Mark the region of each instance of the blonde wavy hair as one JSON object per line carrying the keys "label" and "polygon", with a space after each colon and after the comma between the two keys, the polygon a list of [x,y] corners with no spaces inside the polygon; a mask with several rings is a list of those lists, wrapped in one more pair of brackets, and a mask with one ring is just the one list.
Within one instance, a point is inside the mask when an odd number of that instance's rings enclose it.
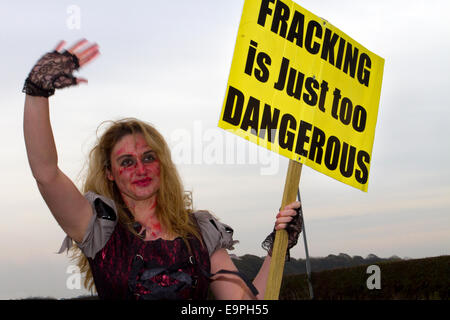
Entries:
{"label": "blonde wavy hair", "polygon": [[[192,211],[192,199],[191,194],[184,191],[180,177],[172,160],[170,150],[162,135],[151,125],[134,118],[127,118],[116,121],[108,121],[101,124],[99,128],[105,123],[109,123],[107,129],[97,140],[95,145],[89,154],[86,174],[81,188],[83,193],[91,191],[114,200],[118,211],[119,223],[124,224],[134,235],[139,236],[132,226],[134,222],[126,212],[126,206],[114,181],[107,180],[107,170],[110,170],[111,161],[110,156],[115,145],[126,135],[142,134],[150,148],[155,151],[160,164],[160,185],[157,195],[156,215],[160,223],[171,236],[181,236],[190,249],[187,239],[194,236],[203,244],[202,239],[196,225],[189,216]],[[93,292],[95,288],[93,277],[87,258],[75,244],[71,250],[71,259],[76,263],[84,277],[84,287]]]}

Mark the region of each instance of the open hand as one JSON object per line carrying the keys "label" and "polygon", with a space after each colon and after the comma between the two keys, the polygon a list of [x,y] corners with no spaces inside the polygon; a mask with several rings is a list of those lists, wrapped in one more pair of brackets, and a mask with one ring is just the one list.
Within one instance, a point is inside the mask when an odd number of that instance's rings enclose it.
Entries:
{"label": "open hand", "polygon": [[86,39],[82,39],[67,50],[63,50],[66,42],[61,40],[53,51],[47,53],[39,59],[33,67],[26,80],[22,91],[27,94],[32,96],[49,97],[55,93],[55,89],[59,89],[82,83],[87,83],[87,79],[74,77],[72,73],[76,70],[90,62],[100,54],[97,44],[90,44]]}
{"label": "open hand", "polygon": [[[99,48],[98,44],[94,43],[95,44],[91,44],[85,39],[81,39],[66,51],[78,57],[79,67],[82,67],[100,55]],[[67,41],[61,40],[54,50],[61,53]],[[87,79],[83,78],[76,78],[76,84],[83,82],[87,83]]]}

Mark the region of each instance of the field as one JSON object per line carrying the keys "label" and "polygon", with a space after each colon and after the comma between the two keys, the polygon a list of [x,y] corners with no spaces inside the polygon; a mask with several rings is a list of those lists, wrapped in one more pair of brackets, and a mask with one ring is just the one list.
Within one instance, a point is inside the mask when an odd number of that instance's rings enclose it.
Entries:
{"label": "field", "polygon": [[[314,299],[319,300],[448,300],[450,288],[450,256],[440,256],[431,258],[396,261],[384,261],[376,263],[380,270],[380,289],[368,290],[367,279],[372,275],[367,273],[367,265],[336,269],[317,272],[312,272],[311,276],[314,295]],[[294,274],[284,276],[280,293],[280,300],[301,300],[310,299],[306,274]]]}

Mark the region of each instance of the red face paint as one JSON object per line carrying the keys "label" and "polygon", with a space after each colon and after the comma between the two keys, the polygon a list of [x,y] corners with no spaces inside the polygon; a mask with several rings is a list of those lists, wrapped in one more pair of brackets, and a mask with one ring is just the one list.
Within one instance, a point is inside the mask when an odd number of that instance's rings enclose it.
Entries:
{"label": "red face paint", "polygon": [[150,148],[142,134],[124,136],[114,147],[112,151],[111,164],[111,175],[122,195],[130,198],[136,201],[147,200],[156,195],[160,185],[160,164],[156,157],[156,153]]}
{"label": "red face paint", "polygon": [[156,207],[157,203],[157,199],[155,199],[155,200],[151,207],[150,208],[150,209],[154,209]]}
{"label": "red face paint", "polygon": [[154,224],[152,224],[152,230],[159,231],[161,231],[161,226],[159,222],[158,222]]}
{"label": "red face paint", "polygon": [[115,156],[119,156],[124,153],[125,148],[121,148],[115,152]]}

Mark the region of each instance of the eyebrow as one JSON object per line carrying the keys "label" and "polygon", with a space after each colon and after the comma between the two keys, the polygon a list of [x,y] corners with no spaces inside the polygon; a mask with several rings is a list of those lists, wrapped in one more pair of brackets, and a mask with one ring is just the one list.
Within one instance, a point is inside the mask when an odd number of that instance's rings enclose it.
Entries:
{"label": "eyebrow", "polygon": [[[116,157],[116,161],[120,161],[122,158],[133,157],[135,156],[132,154],[124,154],[122,155],[117,158]],[[143,156],[150,154],[154,154],[156,157],[156,152],[153,150],[149,150],[145,152],[144,151]]]}

